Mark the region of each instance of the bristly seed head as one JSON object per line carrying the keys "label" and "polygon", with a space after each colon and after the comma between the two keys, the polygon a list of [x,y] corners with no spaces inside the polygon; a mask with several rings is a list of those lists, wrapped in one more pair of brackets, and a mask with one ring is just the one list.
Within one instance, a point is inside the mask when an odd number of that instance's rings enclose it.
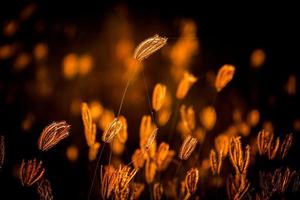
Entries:
{"label": "bristly seed head", "polygon": [[120,118],[115,118],[109,125],[107,129],[105,131],[102,136],[102,140],[106,143],[110,143],[115,136],[121,131],[122,127],[122,122],[118,119]]}
{"label": "bristly seed head", "polygon": [[160,37],[160,36],[156,34],[156,35],[141,42],[135,49],[133,57],[139,61],[141,62],[160,49],[164,46],[165,46],[167,42],[167,38],[163,37]]}
{"label": "bristly seed head", "polygon": [[188,135],[190,136],[186,137],[180,149],[179,156],[180,159],[183,160],[187,160],[191,154],[194,150],[197,144],[197,139],[192,137],[192,136]]}

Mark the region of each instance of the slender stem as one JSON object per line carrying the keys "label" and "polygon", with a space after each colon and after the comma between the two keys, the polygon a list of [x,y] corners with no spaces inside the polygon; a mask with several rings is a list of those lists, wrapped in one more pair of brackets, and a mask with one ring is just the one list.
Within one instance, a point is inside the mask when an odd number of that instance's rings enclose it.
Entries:
{"label": "slender stem", "polygon": [[110,148],[110,152],[108,165],[110,165],[112,155],[112,151],[114,143],[114,139],[113,137],[112,143],[112,147]]}
{"label": "slender stem", "polygon": [[176,100],[175,111],[174,118],[172,120],[171,126],[168,138],[168,144],[172,144],[170,143],[172,140],[172,136],[174,135],[173,131],[174,133],[174,127],[175,129],[178,113],[178,108],[180,103],[179,100]]}
{"label": "slender stem", "polygon": [[155,123],[154,113],[153,112],[151,104],[151,101],[148,88],[145,74],[144,66],[142,66],[142,72],[144,84],[146,90],[146,94],[148,103],[149,109],[152,119],[153,122]]}
{"label": "slender stem", "polygon": [[122,97],[118,111],[117,116],[118,118],[119,116],[120,115],[124,100],[126,94],[131,81],[131,79],[129,79],[126,84],[125,88],[123,92]]}
{"label": "slender stem", "polygon": [[99,156],[98,156],[95,170],[93,176],[90,188],[88,195],[88,200],[90,199],[92,190],[93,188],[96,175],[97,170],[99,165],[102,154],[106,143],[104,143],[100,152]]}

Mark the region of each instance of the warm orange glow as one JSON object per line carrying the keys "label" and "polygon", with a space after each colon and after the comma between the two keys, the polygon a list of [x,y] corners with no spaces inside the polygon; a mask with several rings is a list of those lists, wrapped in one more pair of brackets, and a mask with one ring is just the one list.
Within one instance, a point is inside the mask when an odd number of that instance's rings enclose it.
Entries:
{"label": "warm orange glow", "polygon": [[149,160],[146,161],[145,170],[145,178],[147,183],[151,183],[155,180],[154,179],[156,172],[156,168],[157,168],[155,163],[149,159]]}
{"label": "warm orange glow", "polygon": [[290,96],[291,94],[291,96],[296,94],[297,88],[297,80],[295,75],[290,75],[288,78],[288,80],[286,84],[286,91]]}
{"label": "warm orange glow", "polygon": [[161,109],[158,113],[157,120],[159,125],[162,126],[166,125],[166,124],[169,120],[172,113],[171,114],[171,109],[167,108],[165,108]]}
{"label": "warm orange glow", "polygon": [[143,63],[142,63],[137,60],[132,58],[127,58],[125,62],[125,66],[127,70],[126,75],[125,73],[124,78],[131,78],[134,74],[138,74],[141,70],[143,66]]}
{"label": "warm orange glow", "polygon": [[35,11],[36,11],[37,7],[34,3],[31,3],[26,6],[25,7],[20,13],[20,19],[24,21],[31,17]]}
{"label": "warm orange glow", "polygon": [[48,69],[45,67],[41,67],[37,69],[36,74],[36,80],[37,84],[36,85],[36,89],[39,95],[43,97],[47,97],[48,96],[52,93],[53,89],[53,86],[51,80],[50,81],[49,76]]}
{"label": "warm orange glow", "polygon": [[155,111],[159,111],[162,107],[163,106],[166,94],[166,89],[167,89],[165,85],[159,83],[155,85],[152,96],[152,106]]}
{"label": "warm orange glow", "polygon": [[79,115],[81,112],[81,105],[82,103],[80,99],[73,99],[70,105],[70,112],[74,115]]}
{"label": "warm orange glow", "polygon": [[82,76],[86,75],[91,72],[94,66],[94,62],[92,56],[88,54],[87,54],[80,56],[78,59],[78,74]]}
{"label": "warm orange glow", "polygon": [[242,120],[242,114],[241,110],[237,109],[236,108],[233,112],[233,121],[237,123],[241,122]]}
{"label": "warm orange glow", "polygon": [[35,116],[31,113],[28,113],[25,117],[22,122],[22,129],[25,131],[29,131],[31,128],[35,120]]}
{"label": "warm orange glow", "polygon": [[209,106],[205,108],[200,112],[200,121],[203,126],[206,130],[211,130],[214,126],[216,122],[217,118],[217,115],[215,110],[214,107],[210,106]]}
{"label": "warm orange glow", "polygon": [[14,68],[17,70],[22,70],[26,68],[30,63],[31,62],[31,58],[29,54],[25,53],[23,53],[19,54],[16,58],[16,59],[14,63]]}
{"label": "warm orange glow", "polygon": [[15,52],[15,49],[13,45],[11,45],[7,44],[7,45],[0,46],[0,59],[7,59],[11,57]]}
{"label": "warm orange glow", "polygon": [[172,113],[172,98],[170,92],[166,91],[166,92],[163,104],[161,109],[156,113],[157,115],[157,120],[159,125],[162,126],[166,125],[166,124],[169,120]]}
{"label": "warm orange glow", "polygon": [[202,128],[197,128],[193,133],[194,137],[197,138],[197,139],[201,145],[203,142],[204,142],[206,134],[206,131]]}
{"label": "warm orange glow", "polygon": [[190,64],[192,60],[193,56],[195,56],[198,52],[199,47],[196,30],[197,30],[196,23],[191,20],[186,20],[182,22],[181,27],[181,35],[178,40],[175,44],[170,50],[169,57],[171,61],[172,68],[171,69],[171,74],[175,81],[178,82],[183,75],[185,70],[188,70]]}
{"label": "warm orange glow", "polygon": [[11,20],[9,21],[4,24],[3,33],[5,36],[10,37],[14,35],[18,30],[19,28],[19,24],[17,20]]}
{"label": "warm orange glow", "polygon": [[100,103],[100,102],[95,100],[89,103],[89,107],[91,114],[91,116],[94,122],[98,121],[103,112],[104,108],[103,107]]}
{"label": "warm orange glow", "polygon": [[238,128],[241,135],[245,137],[249,135],[250,133],[250,129],[249,125],[245,122],[242,122],[238,124]]}
{"label": "warm orange glow", "polygon": [[33,52],[35,59],[39,61],[40,60],[42,60],[46,58],[48,54],[48,46],[44,43],[38,43],[34,48]]}
{"label": "warm orange glow", "polygon": [[270,132],[273,133],[274,131],[274,127],[271,121],[265,121],[263,124],[263,129],[265,129],[265,130]]}
{"label": "warm orange glow", "polygon": [[250,57],[250,65],[254,68],[259,68],[264,64],[266,57],[266,56],[265,52],[261,49],[257,49],[253,51]]}
{"label": "warm orange glow", "polygon": [[64,74],[65,78],[70,79],[74,78],[77,73],[77,66],[78,58],[76,54],[72,54],[72,53],[64,57],[63,62],[63,76]]}
{"label": "warm orange glow", "polygon": [[217,152],[222,152],[223,156],[225,156],[226,157],[228,153],[229,149],[229,143],[230,139],[229,136],[225,135],[226,134],[222,134],[218,136],[215,139],[215,147]]}
{"label": "warm orange glow", "polygon": [[293,126],[293,127],[295,131],[299,131],[300,129],[300,119],[296,119],[295,121],[294,119]]}
{"label": "warm orange glow", "polygon": [[[220,16],[206,16],[204,20],[197,12],[177,13],[173,4],[168,5],[170,10],[160,16],[156,16],[166,6],[156,5],[157,11],[151,14],[152,9],[126,6],[127,1],[98,8],[101,2],[89,3],[50,4],[37,1],[33,3],[9,5],[10,10],[1,13],[0,54],[0,110],[2,117],[0,128],[0,177],[2,170],[6,176],[16,176],[23,186],[31,186],[31,190],[18,192],[26,199],[31,199],[38,195],[40,199],[54,199],[65,196],[71,199],[152,199],[156,200],[171,199],[226,199],[226,193],[231,200],[286,198],[300,188],[300,171],[293,162],[297,156],[297,134],[300,130],[300,119],[298,111],[298,75],[293,52],[288,49],[280,49],[275,40],[267,40],[273,28],[262,24],[271,20],[260,19],[261,15],[255,17],[260,24],[250,24],[271,31],[261,30],[256,33],[252,26],[243,25],[243,31],[237,31],[240,27],[227,14],[231,12],[224,8]],[[8,185],[15,186],[14,177],[8,178]],[[49,183],[54,176],[53,192]],[[234,20],[245,22],[238,15]],[[291,164],[290,168],[283,170],[285,164]],[[53,8],[58,6],[60,10],[57,14]],[[262,45],[257,50],[253,45]],[[29,161],[21,160],[21,155]],[[17,185],[13,190],[21,189]],[[289,43],[296,40],[289,38]],[[36,157],[44,160],[39,162]]]}
{"label": "warm orange glow", "polygon": [[73,162],[77,160],[78,158],[78,148],[74,145],[72,145],[68,147],[66,151],[66,155],[68,159],[69,160]]}
{"label": "warm orange glow", "polygon": [[180,112],[182,124],[184,127],[182,128],[186,129],[187,132],[190,133],[194,130],[196,125],[195,114],[194,110],[192,106],[189,106],[188,108],[183,104],[180,108]]}
{"label": "warm orange glow", "polygon": [[110,144],[111,149],[114,154],[117,155],[121,155],[123,152],[125,148],[125,144],[120,142],[120,141],[116,139],[117,140],[115,140],[111,143]]}
{"label": "warm orange glow", "polygon": [[207,170],[210,168],[210,163],[209,159],[204,159],[202,162],[201,167],[202,169]]}
{"label": "warm orange glow", "polygon": [[177,124],[177,131],[181,134],[181,138],[183,139],[190,135],[191,135],[191,131],[185,123],[181,120],[181,122],[180,120]]}
{"label": "warm orange glow", "polygon": [[96,142],[92,144],[89,148],[89,154],[88,156],[90,161],[92,161],[96,159],[99,149],[100,145],[100,143]]}
{"label": "warm orange glow", "polygon": [[131,40],[127,39],[124,38],[124,39],[119,40],[116,45],[115,50],[116,57],[121,60],[125,60],[131,57],[133,50],[134,46]]}
{"label": "warm orange glow", "polygon": [[109,124],[113,121],[115,117],[113,112],[110,110],[104,109],[101,116],[99,121],[98,124],[99,128],[104,131],[105,131]]}
{"label": "warm orange glow", "polygon": [[255,110],[251,110],[248,114],[247,119],[248,126],[249,125],[252,127],[256,126],[259,122],[260,118],[260,114],[258,110],[254,109]]}

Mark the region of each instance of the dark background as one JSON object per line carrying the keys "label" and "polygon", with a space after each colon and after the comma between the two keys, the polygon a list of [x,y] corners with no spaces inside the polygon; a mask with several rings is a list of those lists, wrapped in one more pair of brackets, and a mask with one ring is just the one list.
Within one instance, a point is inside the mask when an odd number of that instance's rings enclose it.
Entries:
{"label": "dark background", "polygon": [[[293,125],[294,120],[299,118],[299,100],[298,89],[295,96],[289,96],[284,91],[284,87],[289,75],[294,74],[299,79],[298,67],[299,51],[299,12],[296,5],[265,4],[254,2],[243,5],[233,5],[213,3],[209,5],[199,2],[182,1],[178,2],[156,1],[136,1],[106,2],[89,0],[77,2],[73,1],[36,1],[37,11],[32,18],[22,25],[21,31],[11,39],[0,35],[0,45],[14,41],[21,42],[24,49],[30,49],[35,42],[46,42],[49,46],[48,61],[54,70],[60,71],[62,56],[71,51],[82,52],[89,48],[93,54],[96,63],[102,62],[103,54],[98,60],[98,50],[94,43],[99,39],[108,16],[119,16],[120,9],[128,11],[126,15],[133,25],[133,32],[137,42],[158,32],[170,38],[170,42],[178,37],[178,32],[176,21],[180,19],[193,19],[198,26],[197,33],[201,43],[201,54],[196,57],[192,70],[197,76],[209,68],[218,69],[223,63],[231,63],[237,66],[237,74],[231,84],[232,90],[224,92],[215,106],[226,112],[224,104],[231,106],[235,103],[235,99],[243,101],[247,108],[259,108],[262,120],[271,120],[275,126],[276,134],[282,136],[287,133],[294,132],[296,143],[299,143],[299,130],[295,132]],[[62,77],[54,77],[54,92],[49,98],[37,98],[26,83],[33,79],[34,68],[17,74],[11,70],[10,61],[0,61],[0,134],[5,136],[6,148],[6,157],[3,169],[0,173],[0,199],[37,199],[35,188],[23,188],[15,174],[18,166],[23,158],[30,159],[36,157],[43,160],[47,170],[46,174],[52,185],[55,199],[86,199],[94,163],[89,164],[80,117],[70,116],[67,110],[72,95],[69,90],[73,84],[84,85],[84,80],[73,82],[64,82]],[[46,153],[39,152],[36,147],[36,142],[40,132],[46,125],[55,120],[67,120],[72,126],[71,136],[59,144],[52,150]],[[17,1],[0,1],[0,24],[16,17],[20,11],[29,2]],[[108,93],[101,92],[96,85],[94,89],[84,90],[76,94],[84,100],[97,97],[116,111],[118,103],[109,104]],[[264,65],[258,72],[253,70],[249,66],[249,56],[255,48],[263,48],[266,54],[266,61]],[[79,146],[79,159],[73,163],[68,161],[65,156],[66,147],[73,143]],[[21,126],[22,121],[27,112],[35,113],[36,119],[29,133],[23,133]],[[288,160],[283,165],[299,169],[297,146],[295,145]],[[63,27],[70,24],[77,26],[77,35],[72,39],[66,38],[63,34]],[[124,108],[125,115],[142,117],[143,113],[137,112],[141,107],[130,107]],[[37,21],[41,21],[44,25],[44,31],[40,33],[35,33],[32,28]],[[205,197],[210,199],[213,188],[208,188]],[[139,142],[131,142],[134,147],[128,147],[128,152],[132,152]],[[270,163],[265,165],[258,164],[257,167],[271,167],[277,163]],[[106,74],[97,73],[99,79]],[[141,108],[147,112],[146,105]],[[128,162],[129,158],[125,156],[124,160]],[[149,75],[156,73],[150,70]],[[129,120],[134,122],[137,117]],[[296,199],[295,195],[289,198]],[[133,131],[138,130],[136,126]]]}

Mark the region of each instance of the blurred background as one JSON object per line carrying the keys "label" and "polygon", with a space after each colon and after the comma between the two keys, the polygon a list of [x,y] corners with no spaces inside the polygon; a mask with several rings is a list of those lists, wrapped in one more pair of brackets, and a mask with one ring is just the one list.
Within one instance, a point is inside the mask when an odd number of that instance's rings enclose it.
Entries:
{"label": "blurred background", "polygon": [[[295,143],[299,143],[300,118],[299,109],[298,37],[299,14],[293,6],[277,5],[264,5],[255,2],[238,7],[227,5],[206,5],[200,2],[124,1],[111,1],[107,2],[86,0],[88,1],[1,1],[0,9],[0,134],[5,136],[6,151],[4,164],[0,174],[0,199],[38,199],[35,189],[22,187],[18,179],[17,171],[22,159],[38,158],[43,161],[46,168],[46,176],[51,182],[55,199],[86,199],[96,161],[88,161],[88,149],[84,136],[81,118],[81,102],[88,102],[97,126],[99,141],[104,128],[103,116],[112,117],[118,110],[124,88],[134,69],[128,64],[137,44],[146,38],[159,34],[168,38],[167,45],[144,62],[145,75],[150,96],[155,84],[159,82],[166,84],[171,94],[175,95],[177,86],[185,69],[194,74],[198,79],[183,102],[188,105],[193,105],[198,119],[199,112],[207,106],[213,106],[217,114],[217,120],[213,129],[208,132],[200,155],[207,158],[215,136],[225,131],[236,121],[247,121],[252,110],[259,115],[259,122],[252,127],[248,123],[240,124],[238,131],[250,143],[260,129],[265,128],[282,138],[288,133],[294,133]],[[141,72],[132,81],[125,97],[121,113],[126,117],[128,124],[128,140],[122,154],[117,157],[125,163],[130,162],[131,155],[139,145],[139,128],[141,116],[149,113],[146,91]],[[47,152],[40,152],[37,148],[37,140],[44,127],[52,122],[66,120],[71,126],[71,135]],[[213,81],[218,69],[224,64],[233,64],[236,68],[234,78],[224,90],[214,99]],[[299,169],[298,153],[294,147],[283,165]],[[157,140],[161,141],[166,140],[170,131],[171,122],[166,122]],[[214,187],[207,187],[201,196],[205,199],[210,199]],[[179,141],[171,148],[178,150],[181,139],[179,135],[173,135]],[[108,157],[109,149],[105,148],[103,162]],[[272,162],[262,167],[270,168],[277,164]],[[224,187],[219,193],[225,195]],[[148,199],[146,191],[143,199]],[[97,182],[95,188],[100,187]]]}

